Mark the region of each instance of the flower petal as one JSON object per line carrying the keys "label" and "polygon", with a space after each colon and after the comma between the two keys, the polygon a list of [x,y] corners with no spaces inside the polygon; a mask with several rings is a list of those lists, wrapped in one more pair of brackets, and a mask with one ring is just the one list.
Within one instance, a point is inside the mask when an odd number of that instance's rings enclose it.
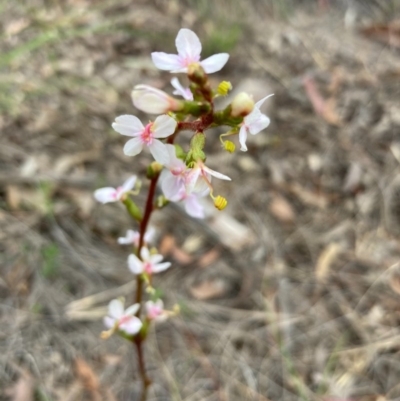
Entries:
{"label": "flower petal", "polygon": [[168,171],[169,170],[164,170],[160,178],[161,184],[161,188],[165,197],[169,200],[173,202],[179,201],[182,197],[182,193],[184,189],[184,183],[183,179],[179,176],[175,176]]}
{"label": "flower petal", "polygon": [[123,316],[124,312],[124,308],[123,304],[120,300],[116,299],[115,299],[111,301],[108,306],[108,315],[113,318],[116,319],[118,319]]}
{"label": "flower petal", "polygon": [[127,334],[132,335],[133,335],[137,334],[140,330],[142,326],[142,322],[136,317],[132,317],[132,318],[123,323],[119,325],[119,329]]}
{"label": "flower petal", "polygon": [[273,94],[271,94],[263,98],[257,102],[255,104],[255,108],[256,106],[259,110],[260,108],[263,104],[265,100],[275,95]]}
{"label": "flower petal", "polygon": [[103,204],[105,204],[111,202],[115,202],[118,200],[117,196],[117,192],[115,188],[109,187],[104,187],[106,188],[101,188],[95,191],[94,194],[95,199],[99,202]]}
{"label": "flower petal", "polygon": [[125,193],[133,189],[135,185],[137,179],[138,178],[134,175],[130,177],[123,183],[122,188],[124,192]]}
{"label": "flower petal", "polygon": [[116,320],[110,317],[111,316],[106,316],[103,318],[103,322],[105,326],[109,329],[113,328],[115,324]]}
{"label": "flower petal", "polygon": [[270,123],[270,119],[265,115],[261,113],[260,114],[257,119],[247,124],[249,131],[252,135],[255,135],[264,129],[268,127]]}
{"label": "flower petal", "polygon": [[225,53],[221,53],[219,54],[213,55],[202,61],[200,63],[204,70],[207,74],[213,73],[221,70],[227,62],[229,58],[229,54]]}
{"label": "flower petal", "polygon": [[171,262],[163,262],[165,263],[154,264],[152,267],[152,272],[154,273],[158,273],[164,271],[170,267],[171,266]]}
{"label": "flower petal", "polygon": [[119,237],[118,239],[118,243],[122,245],[131,244],[133,244],[137,238],[138,241],[139,237],[139,233],[137,231],[131,230],[127,230],[126,236],[124,237]]}
{"label": "flower petal", "polygon": [[128,258],[128,267],[130,271],[134,274],[138,275],[142,273],[143,273],[143,263],[136,255],[132,254],[130,254]]}
{"label": "flower petal", "polygon": [[186,88],[182,86],[178,78],[176,77],[174,77],[171,81],[171,85],[177,90],[173,91],[173,94],[182,96],[184,99],[189,100],[193,100],[193,94],[190,90],[189,88]]}
{"label": "flower petal", "polygon": [[169,160],[168,152],[165,145],[160,141],[156,139],[154,139],[152,143],[148,147],[152,155],[157,162],[163,165],[167,164]]}
{"label": "flower petal", "polygon": [[195,218],[198,218],[203,219],[205,216],[204,209],[197,197],[197,196],[193,195],[189,195],[184,201],[185,210],[187,214]]}
{"label": "flower petal", "polygon": [[140,153],[143,149],[144,145],[141,139],[141,138],[136,137],[129,140],[125,145],[123,149],[124,154],[128,156],[134,156]]}
{"label": "flower petal", "polygon": [[158,69],[163,70],[169,71],[183,68],[185,66],[184,65],[181,61],[180,57],[178,55],[163,53],[165,52],[154,52],[152,53],[151,54],[152,60],[155,65]]}
{"label": "flower petal", "polygon": [[143,261],[149,261],[150,257],[150,252],[148,248],[146,247],[142,247],[141,252],[141,257]]}
{"label": "flower petal", "polygon": [[126,309],[124,313],[125,316],[128,315],[132,316],[136,314],[140,307],[140,306],[137,302]]}
{"label": "flower petal", "polygon": [[213,176],[219,179],[231,181],[231,178],[223,174],[211,169],[206,166],[203,166],[203,170],[205,171],[212,176]]}
{"label": "flower petal", "polygon": [[176,47],[178,51],[179,56],[186,60],[188,63],[195,62],[199,61],[202,48],[201,42],[196,34],[192,31],[188,29],[180,29],[177,36],[175,41]]}
{"label": "flower petal", "polygon": [[160,263],[163,259],[163,255],[159,254],[155,254],[150,256],[150,262],[154,264]]}
{"label": "flower petal", "polygon": [[131,115],[123,115],[116,118],[114,123],[111,125],[114,130],[122,135],[129,136],[135,136],[139,135],[144,129],[144,127],[140,120],[135,116]]}
{"label": "flower petal", "polygon": [[175,131],[177,124],[176,120],[171,117],[167,115],[162,115],[157,117],[153,124],[152,131],[155,138],[165,138],[173,134]]}
{"label": "flower petal", "polygon": [[248,149],[246,145],[247,135],[247,130],[246,126],[243,125],[240,130],[239,135],[239,142],[241,146],[240,150],[243,151],[247,151]]}

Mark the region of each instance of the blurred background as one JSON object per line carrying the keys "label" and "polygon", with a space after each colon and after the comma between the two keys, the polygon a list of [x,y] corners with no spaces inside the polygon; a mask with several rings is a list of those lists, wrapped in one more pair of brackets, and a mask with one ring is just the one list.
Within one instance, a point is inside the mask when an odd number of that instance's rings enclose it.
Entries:
{"label": "blurred background", "polygon": [[153,67],[150,51],[175,52],[174,40],[180,27],[193,29],[203,42],[203,57],[224,51],[231,54],[227,67],[210,77],[213,84],[229,79],[235,92],[248,91],[257,100],[273,92],[265,110],[272,120],[269,128],[248,140],[249,152],[223,153],[217,135],[208,135],[207,164],[232,178],[232,183],[216,182],[217,192],[228,198],[229,206],[221,213],[211,207],[206,221],[195,220],[173,205],[154,215],[158,248],[174,266],[154,280],[169,309],[179,302],[181,315],[156,325],[146,345],[147,368],[154,382],[148,400],[323,400],[387,401],[400,399],[400,166],[400,0],[170,0],[68,0],[0,1],[1,42],[0,61],[0,401],[137,400],[140,385],[133,348],[119,337],[101,341],[102,317],[110,300],[121,295],[131,299],[135,283],[125,264],[129,250],[118,245],[116,239],[135,227],[119,205],[97,205],[92,192],[101,186],[117,186],[131,174],[144,175],[150,156],[130,158],[121,153],[125,139],[111,129],[111,122],[120,114],[135,114],[145,122],[149,117],[134,109],[129,95],[134,85],[144,83],[171,92],[170,75]]}

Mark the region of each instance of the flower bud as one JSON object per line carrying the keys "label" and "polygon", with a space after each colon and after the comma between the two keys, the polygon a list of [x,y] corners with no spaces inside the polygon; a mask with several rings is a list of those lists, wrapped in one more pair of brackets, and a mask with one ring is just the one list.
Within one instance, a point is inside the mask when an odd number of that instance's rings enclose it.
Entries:
{"label": "flower bud", "polygon": [[254,107],[254,102],[251,96],[244,92],[240,92],[233,100],[231,106],[231,116],[236,117],[244,117],[251,113]]}
{"label": "flower bud", "polygon": [[140,110],[150,114],[163,114],[172,111],[178,111],[182,110],[184,106],[183,102],[174,98],[170,96],[166,93],[160,90],[150,86],[146,85],[136,85],[131,94],[134,106]]}

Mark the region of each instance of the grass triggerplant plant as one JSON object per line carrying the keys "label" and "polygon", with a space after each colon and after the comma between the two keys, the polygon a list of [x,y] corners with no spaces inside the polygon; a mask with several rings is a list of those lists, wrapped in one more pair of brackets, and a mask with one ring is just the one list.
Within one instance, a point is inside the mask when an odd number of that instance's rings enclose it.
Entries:
{"label": "grass triggerplant plant", "polygon": [[[227,53],[216,54],[200,62],[201,44],[196,34],[188,29],[180,29],[176,39],[177,55],[160,52],[152,52],[152,59],[157,68],[175,73],[186,73],[190,84],[188,88],[183,87],[176,77],[170,82],[175,89],[174,94],[183,98],[177,99],[158,89],[145,85],[137,85],[132,92],[133,103],[138,109],[151,114],[161,114],[145,125],[134,115],[120,115],[112,125],[113,129],[122,135],[132,137],[126,143],[123,150],[126,156],[134,156],[147,148],[154,159],[149,165],[147,171],[148,186],[146,204],[141,208],[132,198],[143,189],[137,176],[132,176],[117,188],[107,187],[96,190],[94,196],[100,203],[122,202],[138,227],[138,231],[128,230],[126,237],[119,238],[118,243],[132,246],[133,251],[128,258],[128,268],[136,276],[137,284],[133,304],[126,309],[121,299],[111,300],[104,322],[108,330],[102,333],[102,337],[106,338],[115,333],[130,341],[136,347],[140,375],[143,385],[142,400],[146,400],[148,387],[151,383],[145,368],[143,346],[148,334],[148,329],[152,321],[173,315],[177,309],[172,312],[164,310],[164,304],[152,286],[152,276],[169,268],[172,263],[163,261],[163,256],[149,246],[153,237],[153,230],[147,226],[154,211],[163,209],[170,202],[182,202],[187,213],[194,218],[204,218],[204,210],[198,199],[209,195],[217,209],[222,210],[227,206],[227,201],[222,195],[215,195],[211,177],[230,181],[229,177],[206,166],[206,155],[204,149],[207,129],[219,126],[229,127],[228,131],[219,137],[224,150],[233,153],[236,145],[225,137],[238,135],[241,151],[247,151],[246,142],[248,133],[255,135],[269,125],[270,119],[260,111],[261,105],[271,94],[255,103],[250,95],[244,92],[237,95],[229,105],[221,110],[214,110],[214,98],[226,95],[233,87],[228,81],[222,81],[215,89],[211,87],[207,75],[221,70],[230,57]],[[177,145],[181,131],[191,131],[190,141],[184,142],[188,135]],[[155,199],[156,187],[159,180],[163,195]]]}

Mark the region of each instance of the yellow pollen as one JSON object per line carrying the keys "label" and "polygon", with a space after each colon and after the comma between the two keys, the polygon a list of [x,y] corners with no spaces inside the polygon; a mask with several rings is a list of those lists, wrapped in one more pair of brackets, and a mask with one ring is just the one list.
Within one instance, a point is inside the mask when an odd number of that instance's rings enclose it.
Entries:
{"label": "yellow pollen", "polygon": [[220,96],[226,96],[228,93],[232,88],[232,86],[230,82],[226,81],[223,81],[218,85],[217,92]]}

